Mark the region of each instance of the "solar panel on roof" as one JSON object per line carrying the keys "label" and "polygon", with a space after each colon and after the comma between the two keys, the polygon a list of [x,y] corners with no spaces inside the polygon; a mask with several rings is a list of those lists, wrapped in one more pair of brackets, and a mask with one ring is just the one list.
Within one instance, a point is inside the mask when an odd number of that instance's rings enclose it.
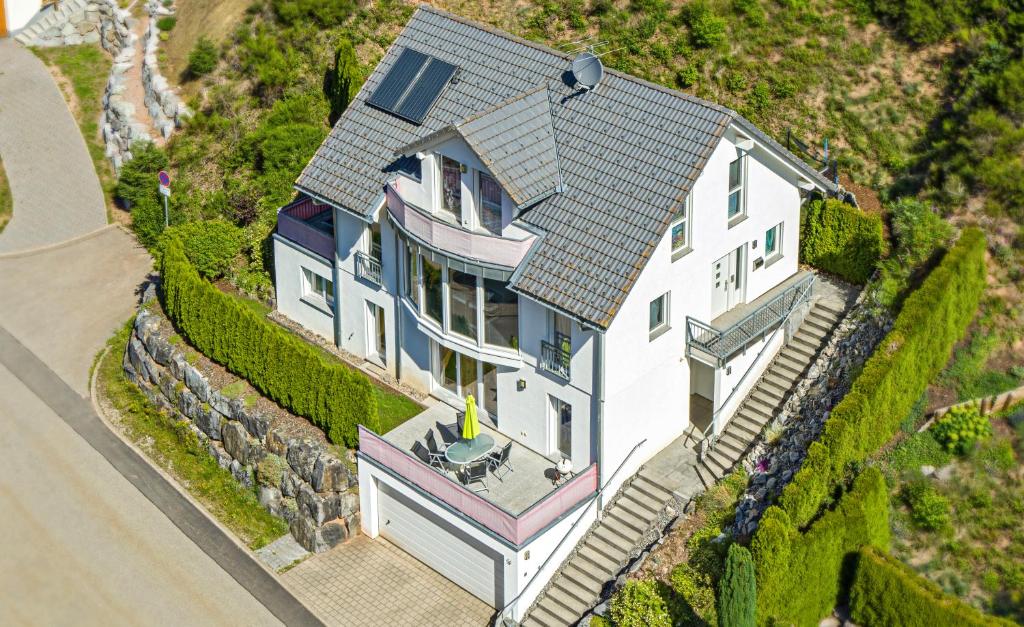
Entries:
{"label": "solar panel on roof", "polygon": [[429,65],[425,68],[397,110],[397,115],[418,124],[422,122],[427,113],[440,95],[442,91],[457,69],[454,65],[447,63],[435,58],[431,58]]}
{"label": "solar panel on roof", "polygon": [[368,100],[367,104],[414,123],[421,124],[426,115],[456,71],[458,67],[410,48],[405,48]]}

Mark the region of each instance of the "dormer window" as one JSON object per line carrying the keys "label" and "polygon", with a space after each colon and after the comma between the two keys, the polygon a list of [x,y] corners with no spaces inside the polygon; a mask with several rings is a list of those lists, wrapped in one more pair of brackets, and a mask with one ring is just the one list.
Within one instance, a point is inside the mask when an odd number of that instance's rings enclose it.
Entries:
{"label": "dormer window", "polygon": [[459,162],[443,155],[441,160],[442,180],[442,196],[441,200],[442,210],[454,217],[456,223],[462,224],[462,194],[461,179],[462,167]]}
{"label": "dormer window", "polygon": [[502,225],[502,217],[501,188],[495,179],[486,173],[478,172],[479,198],[479,223],[482,228],[493,234],[500,234]]}

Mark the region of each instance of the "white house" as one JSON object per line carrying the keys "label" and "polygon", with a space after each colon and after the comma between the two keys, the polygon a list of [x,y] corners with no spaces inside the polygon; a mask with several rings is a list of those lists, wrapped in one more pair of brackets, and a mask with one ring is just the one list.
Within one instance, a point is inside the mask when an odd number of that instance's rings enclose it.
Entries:
{"label": "white house", "polygon": [[43,6],[39,0],[0,0],[0,37],[4,37],[12,33],[16,33],[27,25]]}
{"label": "white house", "polygon": [[[836,187],[732,110],[610,70],[586,55],[573,68],[574,57],[425,6],[418,9],[297,181],[300,199],[281,210],[274,240],[278,307],[283,314],[454,408],[472,393],[497,444],[512,441],[513,471],[481,493],[421,461],[410,450],[446,411],[444,404],[384,435],[363,430],[359,456],[363,531],[373,538],[380,533],[480,598],[518,619],[586,528],[600,506],[599,493],[609,495],[648,459],[692,426],[708,435],[720,431],[736,404],[777,347],[761,348],[782,318],[778,302],[795,303],[805,283],[798,280],[799,212],[809,193],[835,193]],[[562,457],[570,461],[574,475],[556,487],[545,476]]]}

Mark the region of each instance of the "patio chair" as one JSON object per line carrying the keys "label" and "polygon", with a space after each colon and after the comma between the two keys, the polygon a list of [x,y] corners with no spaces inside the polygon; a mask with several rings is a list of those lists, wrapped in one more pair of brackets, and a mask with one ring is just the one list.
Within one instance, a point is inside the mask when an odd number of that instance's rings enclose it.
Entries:
{"label": "patio chair", "polygon": [[508,442],[500,451],[490,453],[487,458],[488,466],[492,474],[501,481],[510,472],[514,471],[510,461],[510,451],[512,446],[512,442]]}
{"label": "patio chair", "polygon": [[442,441],[448,446],[457,442],[461,439],[461,431],[457,431],[457,425],[454,423],[446,425],[437,422],[437,426],[441,436]]}
{"label": "patio chair", "polygon": [[437,469],[441,472],[445,471],[443,454],[439,459],[430,453],[430,452],[418,439],[413,445],[411,449],[414,454],[423,462],[429,466]]}
{"label": "patio chair", "polygon": [[[486,481],[487,471],[489,466],[489,462],[485,460],[484,460],[465,466],[462,475],[462,483],[468,488],[476,492],[485,492],[489,491]],[[483,487],[477,488],[470,487],[474,483],[479,483]]]}
{"label": "patio chair", "polygon": [[434,436],[433,430],[428,430],[425,435],[426,447],[430,456],[432,465],[436,465],[446,470],[450,469],[444,452],[448,446],[446,444],[444,448],[439,447]]}

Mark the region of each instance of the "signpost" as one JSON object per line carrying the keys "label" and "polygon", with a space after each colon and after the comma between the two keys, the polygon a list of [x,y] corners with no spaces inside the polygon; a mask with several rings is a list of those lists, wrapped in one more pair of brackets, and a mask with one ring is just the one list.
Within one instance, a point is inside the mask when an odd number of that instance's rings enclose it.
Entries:
{"label": "signpost", "polygon": [[166,171],[161,171],[158,173],[159,185],[159,191],[163,198],[165,224],[165,228],[169,226],[168,199],[171,193],[170,186],[170,178]]}

